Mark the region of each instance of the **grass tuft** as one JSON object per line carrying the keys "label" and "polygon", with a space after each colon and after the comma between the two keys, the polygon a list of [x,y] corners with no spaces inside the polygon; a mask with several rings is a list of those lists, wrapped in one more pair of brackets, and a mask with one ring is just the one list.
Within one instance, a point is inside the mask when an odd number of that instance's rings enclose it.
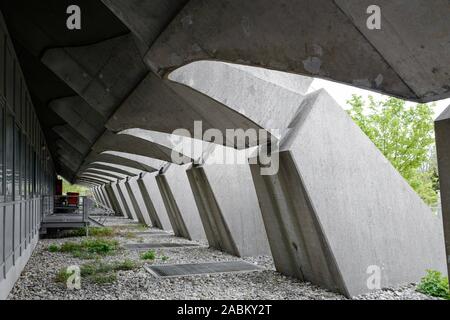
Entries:
{"label": "grass tuft", "polygon": [[155,251],[151,250],[147,251],[141,254],[141,256],[140,256],[142,260],[154,260],[156,257]]}
{"label": "grass tuft", "polygon": [[[112,237],[116,235],[116,233],[114,229],[109,227],[89,227],[88,232],[89,236],[98,237]],[[86,228],[85,227],[76,229],[70,231],[67,235],[73,237],[81,237],[86,236]]]}
{"label": "grass tuft", "polygon": [[51,252],[57,252],[61,249],[60,248],[59,246],[55,244],[52,244],[48,246],[48,251]]}
{"label": "grass tuft", "polygon": [[89,238],[79,242],[66,242],[61,245],[62,246],[52,245],[49,246],[48,250],[52,252],[56,252],[71,253],[75,257],[83,259],[92,259],[98,256],[110,255],[115,253],[119,247],[118,241],[114,240],[104,239],[100,238]]}

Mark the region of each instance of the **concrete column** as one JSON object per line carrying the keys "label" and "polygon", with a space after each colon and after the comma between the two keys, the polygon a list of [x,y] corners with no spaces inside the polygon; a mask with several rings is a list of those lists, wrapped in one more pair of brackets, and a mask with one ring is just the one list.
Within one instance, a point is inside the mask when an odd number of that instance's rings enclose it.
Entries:
{"label": "concrete column", "polygon": [[96,202],[99,202],[97,191],[97,187],[96,186],[91,188],[91,192]]}
{"label": "concrete column", "polygon": [[435,121],[435,128],[436,144],[438,164],[439,174],[440,190],[441,204],[443,220],[444,231],[446,251],[446,258],[448,270],[448,274],[450,275],[450,138],[450,106],[442,112],[442,113]]}
{"label": "concrete column", "polygon": [[175,235],[192,240],[206,240],[206,236],[189,182],[186,173],[186,169],[190,167],[190,164],[186,165],[171,165],[164,174],[157,175],[156,180],[169,216]]}
{"label": "concrete column", "polygon": [[149,193],[143,180],[143,175],[146,173],[142,173],[139,176],[138,180],[137,178],[137,184],[147,212],[152,224],[155,228],[163,229],[162,225],[157,213],[154,205],[150,197]]}
{"label": "concrete column", "polygon": [[138,181],[144,201],[146,201],[146,205],[149,211],[149,214],[151,214],[151,205],[153,205],[155,212],[155,221],[160,223],[161,229],[168,231],[173,231],[172,226],[165,205],[163,198],[160,191],[156,180],[157,172],[152,172],[150,173],[142,173]]}
{"label": "concrete column", "polygon": [[117,182],[113,183],[115,182],[111,183],[111,188],[117,200],[117,201],[119,208],[119,214],[122,216],[127,217],[127,214],[118,188],[118,184]]}
{"label": "concrete column", "polygon": [[201,167],[196,167],[186,171],[190,182],[210,246],[237,256],[251,256],[270,255],[269,245],[250,170],[248,164],[224,164],[222,165],[205,165]]}
{"label": "concrete column", "polygon": [[102,186],[99,186],[98,191],[99,197],[100,199],[100,203],[105,206],[107,205],[106,202],[102,189]]}
{"label": "concrete column", "polygon": [[130,184],[130,177],[128,177],[125,181],[124,185],[128,193],[129,198],[135,214],[138,221],[143,224],[148,225],[149,225],[149,222],[144,218],[143,213],[140,208],[137,201],[136,196],[134,193],[134,189],[133,191]]}
{"label": "concrete column", "polygon": [[118,199],[117,199],[115,194],[112,188],[112,183],[105,185],[105,189],[107,193],[111,203],[112,207],[112,209],[115,213],[115,215],[117,215],[121,213],[120,207],[118,203]]}
{"label": "concrete column", "polygon": [[106,185],[103,185],[101,188],[101,190],[103,197],[104,198],[106,207],[110,208],[112,211],[112,207],[113,208],[109,198],[109,196],[106,190]]}
{"label": "concrete column", "polygon": [[121,189],[120,181],[118,181],[116,185],[117,191],[119,195],[120,200],[123,208],[123,212],[124,216],[130,219],[134,219],[132,215],[124,194],[122,187]]}
{"label": "concrete column", "polygon": [[428,268],[445,272],[446,266],[441,217],[433,215],[428,207],[338,104],[325,91],[320,90],[305,97],[298,113],[290,125],[291,130],[281,143],[280,152],[272,154],[273,158],[279,157],[279,171],[273,175],[261,175],[262,166],[250,165],[270,245],[277,270],[287,275],[299,278],[341,293],[349,297],[370,291],[368,282],[374,273],[379,274],[381,287],[386,287],[420,281]]}

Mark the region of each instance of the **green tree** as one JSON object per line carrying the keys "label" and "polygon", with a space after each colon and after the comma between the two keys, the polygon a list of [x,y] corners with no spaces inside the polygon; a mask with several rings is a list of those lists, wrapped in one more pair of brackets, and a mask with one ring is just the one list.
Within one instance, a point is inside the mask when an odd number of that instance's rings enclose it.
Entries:
{"label": "green tree", "polygon": [[355,95],[347,102],[351,108],[347,111],[352,118],[385,156],[427,204],[432,205],[437,202],[436,182],[437,176],[436,172],[434,144],[433,115],[432,105],[420,104],[407,108],[405,101],[397,98],[389,98],[377,102],[371,95],[366,102],[361,96]]}

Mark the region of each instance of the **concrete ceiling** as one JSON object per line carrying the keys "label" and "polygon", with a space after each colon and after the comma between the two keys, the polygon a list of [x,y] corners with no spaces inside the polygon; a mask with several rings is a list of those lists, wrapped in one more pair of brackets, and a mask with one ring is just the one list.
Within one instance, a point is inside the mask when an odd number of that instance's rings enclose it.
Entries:
{"label": "concrete ceiling", "polygon": [[[101,152],[113,151],[151,157],[163,161],[170,161],[170,148],[129,136],[116,135],[121,130],[136,127],[169,133],[175,127],[188,127],[188,123],[199,118],[212,127],[228,126],[259,127],[257,123],[184,84],[177,84],[166,78],[170,72],[191,62],[202,60],[217,60],[272,69],[327,79],[414,101],[426,102],[450,97],[450,6],[447,0],[376,1],[382,9],[382,30],[369,30],[366,26],[367,8],[374,1],[364,0],[257,0],[247,1],[225,0],[153,0],[47,0],[43,1],[3,0],[0,4],[36,110],[58,173],[73,183],[94,161],[104,161],[149,171],[159,169],[135,160],[111,155],[107,156]],[[66,7],[76,4],[82,9],[82,30],[73,31],[66,28]],[[127,112],[127,108],[133,108],[136,117]],[[170,110],[163,102],[165,98],[170,102]],[[216,119],[227,119],[227,124]],[[147,103],[139,103],[144,97]]]}

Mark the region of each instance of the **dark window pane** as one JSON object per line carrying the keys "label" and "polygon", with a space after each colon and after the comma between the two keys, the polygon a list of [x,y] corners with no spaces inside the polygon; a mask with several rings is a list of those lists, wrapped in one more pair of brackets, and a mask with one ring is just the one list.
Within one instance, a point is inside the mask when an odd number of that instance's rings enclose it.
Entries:
{"label": "dark window pane", "polygon": [[13,131],[14,129],[13,117],[9,114],[6,119],[6,129],[5,136],[6,134],[5,148],[6,162],[5,160],[6,180],[6,192],[7,200],[11,201],[13,193],[13,163],[14,141]]}
{"label": "dark window pane", "polygon": [[16,200],[18,200],[20,196],[20,180],[21,182],[20,175],[20,170],[21,166],[20,163],[21,157],[20,153],[21,141],[21,136],[19,127],[15,125],[14,128],[14,195]]}
{"label": "dark window pane", "polygon": [[4,193],[4,151],[3,153],[4,147],[4,131],[5,127],[4,122],[4,110],[2,106],[0,106],[0,195],[1,197]]}

